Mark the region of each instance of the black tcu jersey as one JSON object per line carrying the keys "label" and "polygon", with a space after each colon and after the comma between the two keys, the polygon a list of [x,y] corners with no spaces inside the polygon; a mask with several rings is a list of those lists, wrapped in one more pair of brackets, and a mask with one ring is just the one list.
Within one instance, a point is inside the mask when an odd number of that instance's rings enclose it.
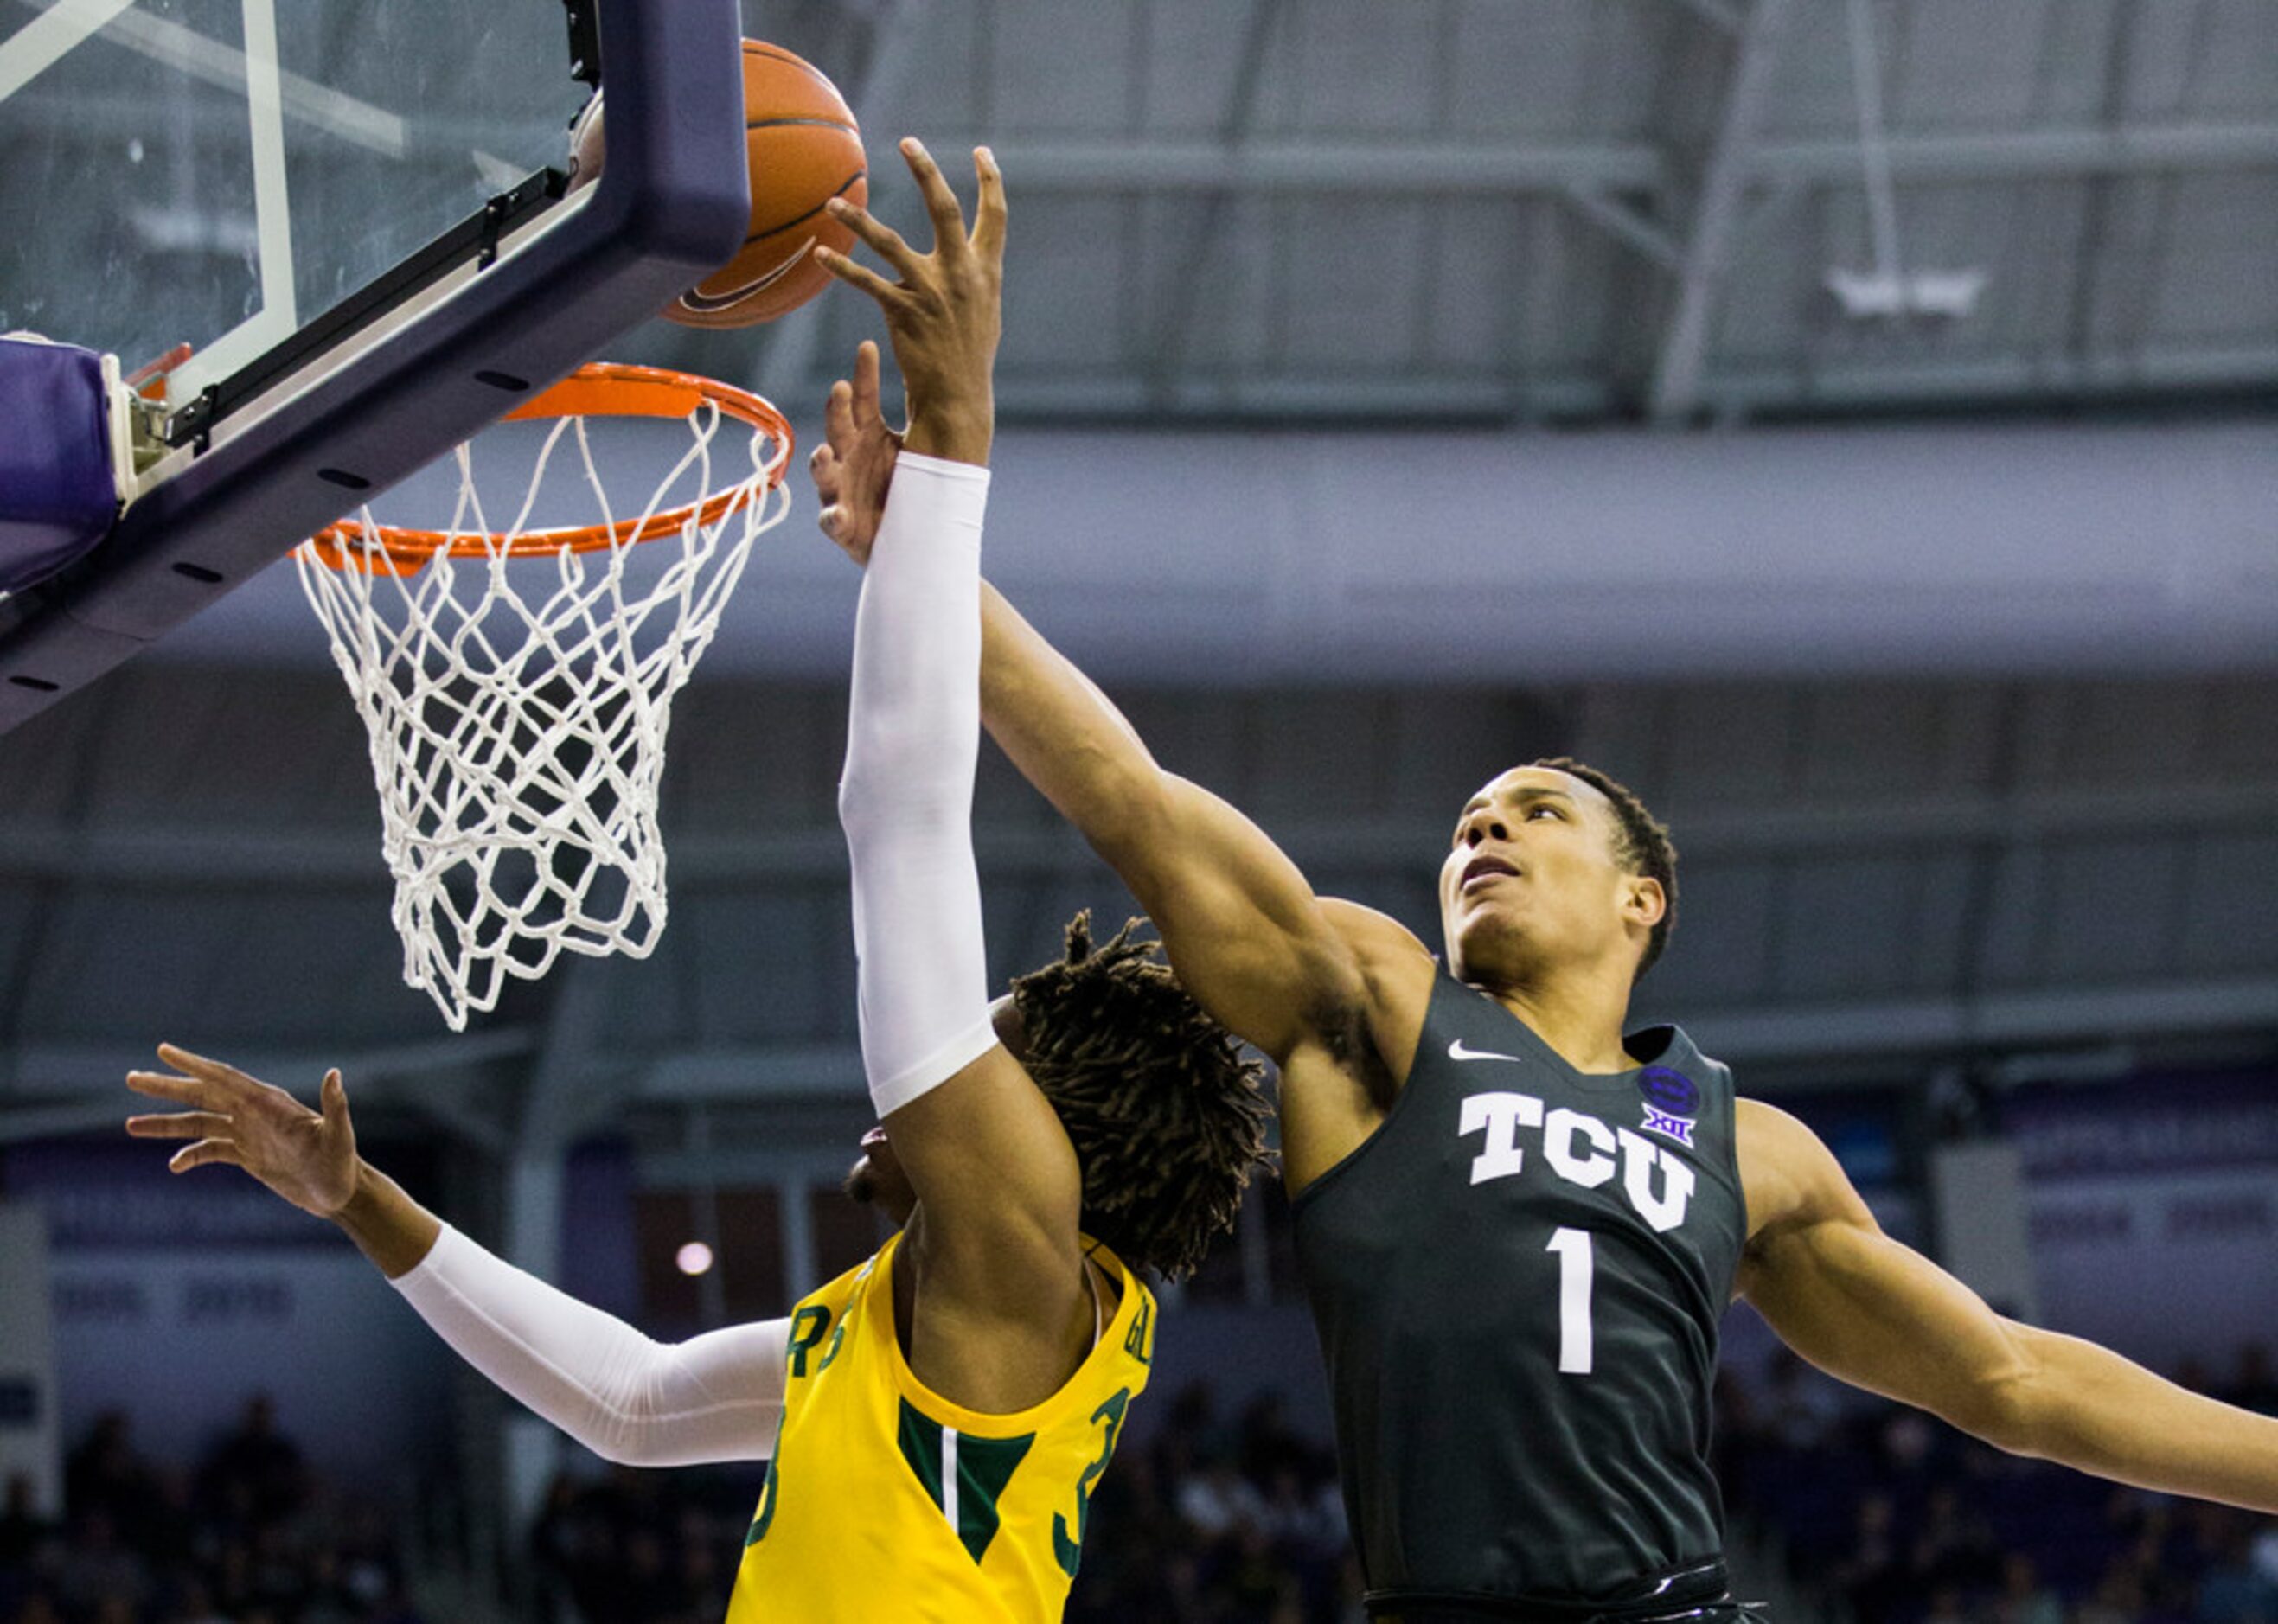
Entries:
{"label": "black tcu jersey", "polygon": [[1651,1063],[1613,1076],[1579,1073],[1501,1004],[1442,974],[1407,1082],[1376,1134],[1295,1200],[1297,1254],[1329,1369],[1346,1498],[1372,1600],[1614,1602],[1721,1556],[1723,1510],[1708,1461],[1717,1331],[1745,1238],[1731,1074],[1673,1028],[1649,1029],[1627,1041]]}

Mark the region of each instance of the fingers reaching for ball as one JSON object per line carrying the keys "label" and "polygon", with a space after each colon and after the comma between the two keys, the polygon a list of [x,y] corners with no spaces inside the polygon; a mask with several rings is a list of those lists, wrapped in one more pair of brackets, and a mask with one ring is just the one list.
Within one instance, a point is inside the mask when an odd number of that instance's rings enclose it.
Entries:
{"label": "fingers reaching for ball", "polygon": [[[912,137],[901,146],[933,224],[936,253],[954,259],[970,248],[962,208],[923,143]],[[975,149],[977,166],[980,149]]]}
{"label": "fingers reaching for ball", "polygon": [[[900,147],[933,224],[934,246],[929,253],[917,252],[901,234],[850,201],[834,199],[828,210],[884,262],[899,279],[892,280],[841,254],[818,248],[817,260],[834,275],[874,299],[883,314],[907,394],[909,449],[957,460],[985,464],[993,431],[993,362],[1001,333],[1001,256],[1005,225],[1002,179],[987,149],[975,149],[975,164],[981,187],[974,227],[968,233],[962,207],[922,144],[911,138]],[[867,415],[875,409],[875,375],[866,379],[860,359],[849,403],[857,434],[868,432]]]}
{"label": "fingers reaching for ball", "polygon": [[904,278],[900,283],[891,282],[827,245],[818,245],[814,251],[814,259],[833,275],[887,306],[902,297],[907,289],[914,262],[919,258],[902,238],[859,205],[834,198],[827,210]]}
{"label": "fingers reaching for ball", "polygon": [[975,252],[1000,269],[1006,230],[1006,207],[1002,176],[991,149],[984,146],[975,150],[978,195],[971,242]]}

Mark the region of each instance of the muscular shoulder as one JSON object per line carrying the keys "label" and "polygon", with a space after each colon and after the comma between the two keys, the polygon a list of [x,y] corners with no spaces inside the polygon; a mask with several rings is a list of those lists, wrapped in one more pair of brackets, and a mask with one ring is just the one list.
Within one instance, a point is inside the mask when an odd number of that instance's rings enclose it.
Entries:
{"label": "muscular shoulder", "polygon": [[1371,997],[1379,998],[1407,983],[1421,980],[1427,992],[1437,962],[1421,940],[1410,930],[1386,914],[1351,901],[1325,896],[1319,903],[1323,917],[1350,957]]}
{"label": "muscular shoulder", "polygon": [[1793,1228],[1832,1218],[1850,1219],[1866,1216],[1866,1208],[1831,1151],[1811,1129],[1790,1114],[1761,1101],[1743,1098],[1735,1101],[1735,1132],[1738,1163],[1747,1210],[1748,1247],[1756,1252]]}

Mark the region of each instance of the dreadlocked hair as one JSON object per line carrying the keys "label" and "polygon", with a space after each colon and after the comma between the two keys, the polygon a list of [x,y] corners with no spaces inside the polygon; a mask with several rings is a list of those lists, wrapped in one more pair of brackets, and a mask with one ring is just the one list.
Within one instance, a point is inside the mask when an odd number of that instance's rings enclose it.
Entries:
{"label": "dreadlocked hair", "polygon": [[1063,1122],[1082,1170],[1082,1227],[1128,1262],[1174,1281],[1194,1272],[1215,1237],[1230,1230],[1251,1171],[1267,1164],[1265,1134],[1270,1109],[1261,1086],[1264,1065],[1242,1056],[1235,1040],[1212,1020],[1176,981],[1156,940],[1134,938],[1142,919],[1132,918],[1111,941],[1094,949],[1088,910],[1066,926],[1065,958],[1015,979],[1012,992],[1026,1033],[1023,1064]]}

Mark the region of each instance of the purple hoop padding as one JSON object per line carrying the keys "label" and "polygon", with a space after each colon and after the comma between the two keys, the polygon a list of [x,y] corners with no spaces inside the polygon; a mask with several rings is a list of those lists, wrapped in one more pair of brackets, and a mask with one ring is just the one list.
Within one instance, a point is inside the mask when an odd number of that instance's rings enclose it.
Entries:
{"label": "purple hoop padding", "polygon": [[17,592],[56,573],[95,546],[109,533],[118,516],[118,498],[111,457],[101,357],[91,350],[73,347],[0,338],[0,592]]}

